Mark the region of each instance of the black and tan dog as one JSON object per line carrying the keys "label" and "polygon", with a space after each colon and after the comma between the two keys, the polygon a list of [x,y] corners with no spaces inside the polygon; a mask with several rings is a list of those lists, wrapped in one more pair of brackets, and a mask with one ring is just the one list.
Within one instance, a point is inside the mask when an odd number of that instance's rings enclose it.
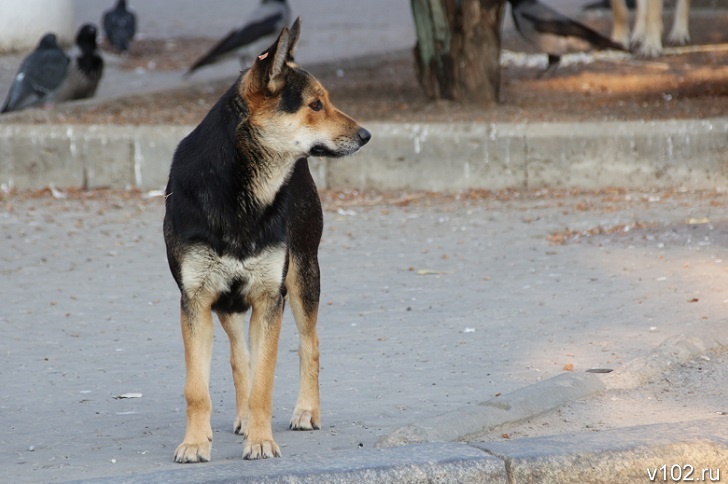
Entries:
{"label": "black and tan dog", "polygon": [[[211,403],[209,388],[214,311],[229,338],[237,410],[233,431],[245,435],[244,459],[268,458],[281,455],[271,429],[273,381],[285,297],[289,300],[300,336],[300,390],[290,426],[294,431],[320,428],[319,374],[319,350],[316,329],[320,287],[317,253],[323,226],[321,204],[305,158],[310,155],[336,157],[352,154],[369,141],[371,134],[331,104],[323,86],[293,61],[293,52],[300,30],[300,18],[289,30],[284,28],[277,41],[259,57],[216,104],[197,128],[179,143],[173,159],[167,188],[164,233],[170,269],[181,291],[181,326],[185,349],[187,424],[184,440],[176,449],[174,460],[181,463],[207,461],[211,458]],[[245,339],[244,313],[250,308],[249,349]]]}

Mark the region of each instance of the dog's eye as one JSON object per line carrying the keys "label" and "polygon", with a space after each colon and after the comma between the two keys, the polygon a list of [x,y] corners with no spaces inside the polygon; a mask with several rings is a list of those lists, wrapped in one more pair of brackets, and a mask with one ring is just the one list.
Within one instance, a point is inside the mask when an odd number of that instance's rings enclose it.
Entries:
{"label": "dog's eye", "polygon": [[322,100],[317,100],[308,105],[310,108],[315,111],[320,111],[323,107],[323,103],[320,101]]}

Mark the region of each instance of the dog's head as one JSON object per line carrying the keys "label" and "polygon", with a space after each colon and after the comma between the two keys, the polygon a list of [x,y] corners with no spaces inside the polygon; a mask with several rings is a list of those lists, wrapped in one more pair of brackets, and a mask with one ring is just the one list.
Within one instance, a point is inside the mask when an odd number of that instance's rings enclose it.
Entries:
{"label": "dog's head", "polygon": [[249,123],[261,133],[261,138],[271,150],[294,159],[310,156],[340,157],[354,153],[370,140],[371,134],[331,104],[327,91],[314,77],[295,63],[293,53],[300,31],[301,22],[298,17],[290,29],[284,28],[277,40],[271,47],[258,56],[251,68],[245,73],[240,83],[239,92],[249,109]]}

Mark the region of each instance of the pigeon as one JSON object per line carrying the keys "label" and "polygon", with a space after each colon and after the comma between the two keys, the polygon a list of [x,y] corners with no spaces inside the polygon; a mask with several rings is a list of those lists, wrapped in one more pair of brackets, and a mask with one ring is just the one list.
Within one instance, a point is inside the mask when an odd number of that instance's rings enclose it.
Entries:
{"label": "pigeon", "polygon": [[625,47],[605,37],[588,27],[535,0],[509,0],[514,23],[518,31],[523,37],[548,55],[548,66],[544,73],[548,72],[557,67],[561,56],[568,53],[582,52],[594,49],[598,50],[611,49],[626,51]]}
{"label": "pigeon", "polygon": [[[582,7],[583,10],[588,10],[607,9],[611,10],[612,6],[611,5],[611,0],[597,0],[592,3],[587,4]],[[628,9],[633,10],[636,8],[636,0],[626,0],[626,5]]]}
{"label": "pigeon", "polygon": [[80,28],[76,37],[76,43],[81,52],[69,66],[68,75],[55,98],[55,102],[88,98],[93,97],[103,73],[104,62],[97,50],[97,28],[93,24],[87,23]]}
{"label": "pigeon", "polygon": [[113,9],[104,12],[102,19],[103,28],[108,42],[118,51],[123,53],[128,52],[130,43],[136,32],[136,15],[127,9],[127,4],[126,0],[119,0]]}
{"label": "pigeon", "polygon": [[232,30],[189,68],[185,74],[185,78],[201,67],[215,63],[238,53],[241,59],[241,63],[251,59],[272,43],[283,28],[288,26],[290,19],[290,7],[285,0],[262,0],[261,4],[257,6],[241,28]]}
{"label": "pigeon", "polygon": [[47,33],[42,38],[37,48],[23,60],[19,70],[14,79],[4,104],[0,112],[5,113],[43,104],[53,102],[58,91],[62,86],[68,75],[70,59],[58,45],[55,34]]}

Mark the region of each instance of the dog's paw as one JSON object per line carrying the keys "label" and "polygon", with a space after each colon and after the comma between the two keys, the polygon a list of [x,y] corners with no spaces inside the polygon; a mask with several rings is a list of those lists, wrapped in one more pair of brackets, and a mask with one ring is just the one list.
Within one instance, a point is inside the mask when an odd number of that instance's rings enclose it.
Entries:
{"label": "dog's paw", "polygon": [[209,462],[211,457],[211,450],[212,444],[208,440],[207,442],[190,444],[184,442],[177,447],[174,457],[174,461],[178,463],[188,463]]}
{"label": "dog's paw", "polygon": [[236,417],[233,428],[235,434],[244,436],[246,432],[247,423],[247,419],[239,417]]}
{"label": "dog's paw", "polygon": [[302,410],[296,409],[288,427],[292,430],[316,430],[320,429],[320,420],[318,416],[313,414],[314,412],[307,410]]}
{"label": "dog's paw", "polygon": [[248,438],[244,444],[243,459],[250,460],[264,459],[276,457],[281,457],[280,448],[273,440],[252,441]]}

